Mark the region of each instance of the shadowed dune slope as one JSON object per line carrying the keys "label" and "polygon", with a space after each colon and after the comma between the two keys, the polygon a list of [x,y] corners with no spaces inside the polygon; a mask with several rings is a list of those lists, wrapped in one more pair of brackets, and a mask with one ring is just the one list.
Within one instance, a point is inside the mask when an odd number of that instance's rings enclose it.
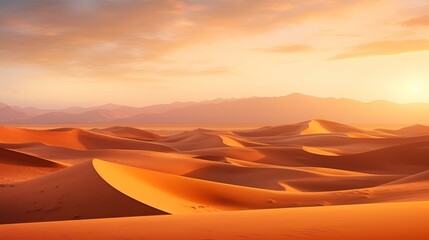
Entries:
{"label": "shadowed dune slope", "polygon": [[4,164],[15,165],[28,166],[37,167],[56,168],[60,168],[64,167],[63,165],[44,159],[25,154],[15,151],[7,149],[1,148],[0,149],[0,163]]}
{"label": "shadowed dune slope", "polygon": [[429,142],[419,142],[384,148],[377,150],[351,155],[331,156],[311,153],[301,148],[294,147],[284,148],[269,147],[263,148],[255,148],[266,157],[257,161],[259,162],[292,167],[294,166],[301,167],[319,167],[348,170],[353,171],[369,173],[396,174],[414,174],[429,169]]}
{"label": "shadowed dune slope", "polygon": [[405,177],[395,181],[391,182],[385,185],[405,184],[410,183],[429,182],[429,170],[427,170],[416,174]]}
{"label": "shadowed dune slope", "polygon": [[345,175],[341,171],[338,175],[333,171],[329,174],[311,169],[295,168],[283,168],[266,165],[242,166],[223,164],[218,164],[214,165],[210,165],[204,168],[197,169],[185,175],[189,177],[230,184],[270,190],[289,191],[287,187],[285,188],[284,184],[292,183],[301,190],[318,192],[372,187],[380,185],[402,177],[402,175],[376,175],[353,173]]}
{"label": "shadowed dune slope", "polygon": [[137,201],[119,192],[106,183],[98,174],[93,167],[92,160],[81,164],[77,165],[55,173],[11,186],[7,186],[0,189],[0,223],[27,222],[81,219],[144,215],[148,215],[165,214],[166,213]]}
{"label": "shadowed dune slope", "polygon": [[19,182],[43,175],[62,169],[67,166],[54,162],[38,157],[33,156],[4,148],[0,148],[0,184]]}
{"label": "shadowed dune slope", "polygon": [[429,126],[419,125],[414,125],[412,126],[406,127],[399,129],[395,130],[387,129],[376,129],[380,132],[383,132],[403,137],[410,137],[421,136],[425,136],[429,135]]}

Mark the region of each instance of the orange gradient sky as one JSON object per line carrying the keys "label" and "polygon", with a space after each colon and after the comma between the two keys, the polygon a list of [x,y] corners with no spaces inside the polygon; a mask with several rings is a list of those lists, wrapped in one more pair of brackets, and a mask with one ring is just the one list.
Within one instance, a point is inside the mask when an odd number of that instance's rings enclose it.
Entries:
{"label": "orange gradient sky", "polygon": [[397,102],[429,102],[429,0],[317,0],[311,1],[289,0],[135,0],[38,0],[0,1],[0,102],[19,105],[52,108],[76,105],[97,105],[109,102],[137,106],[178,101],[257,96],[278,96],[298,92],[316,96],[343,97],[367,101],[385,99]]}

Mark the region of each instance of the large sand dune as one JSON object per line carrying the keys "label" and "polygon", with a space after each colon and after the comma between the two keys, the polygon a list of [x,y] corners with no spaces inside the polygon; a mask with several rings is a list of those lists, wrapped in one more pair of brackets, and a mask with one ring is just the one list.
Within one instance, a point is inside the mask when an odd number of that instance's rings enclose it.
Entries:
{"label": "large sand dune", "polygon": [[[193,239],[191,233],[201,234],[189,227],[201,228],[200,219],[213,219],[208,222],[208,229],[217,226],[216,217],[252,225],[260,217],[268,222],[278,219],[301,214],[303,219],[326,216],[325,208],[338,213],[338,218],[328,217],[328,223],[335,225],[347,214],[358,214],[362,211],[380,211],[379,220],[391,224],[386,208],[415,211],[428,205],[414,201],[429,201],[429,134],[424,126],[414,126],[397,130],[368,130],[324,120],[311,120],[295,124],[243,130],[228,130],[192,129],[177,133],[159,135],[151,131],[127,127],[100,128],[89,130],[74,128],[59,128],[47,130],[37,130],[0,126],[0,223],[18,223],[117,217],[119,219],[106,219],[106,224],[130,224],[128,232],[143,232],[156,239],[148,229],[134,229],[138,221],[150,225],[151,221],[144,217],[133,223],[129,222],[129,216],[174,215],[154,218],[168,225],[178,221],[186,221],[186,239]],[[290,234],[286,229],[280,233],[291,239],[320,236],[328,239],[328,232],[316,231],[309,234]],[[42,229],[36,237],[45,236],[42,230],[49,226],[59,226],[58,231],[73,231],[74,223],[67,224],[62,222],[37,225]],[[32,229],[33,225],[0,225],[0,232],[7,235],[14,229],[25,228]],[[353,230],[343,230],[335,228],[333,232],[344,237],[353,236]],[[101,220],[76,222],[100,229]],[[411,202],[409,208],[388,202]],[[217,232],[214,238],[237,239],[232,235],[228,238]],[[160,233],[159,239],[173,239],[166,233]],[[297,222],[290,225],[290,230],[301,228]],[[252,212],[239,212],[252,209],[274,209]],[[261,229],[267,237],[273,228]],[[345,207],[328,208],[327,205],[341,205]],[[283,239],[273,233],[272,239]],[[231,234],[240,231],[228,228]],[[270,214],[276,217],[269,221]],[[90,234],[80,239],[89,239]]]}
{"label": "large sand dune", "polygon": [[0,210],[2,213],[0,216],[0,223],[20,222],[25,221],[31,222],[42,221],[65,220],[91,218],[129,216],[163,214],[164,212],[134,200],[126,195],[122,194],[109,186],[98,174],[92,165],[92,160],[66,169],[55,173],[14,185],[6,186],[1,189]]}

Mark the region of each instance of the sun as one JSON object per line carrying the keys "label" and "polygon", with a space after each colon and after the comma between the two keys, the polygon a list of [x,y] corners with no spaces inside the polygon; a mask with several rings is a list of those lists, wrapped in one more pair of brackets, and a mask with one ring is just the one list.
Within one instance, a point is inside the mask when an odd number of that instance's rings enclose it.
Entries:
{"label": "sun", "polygon": [[420,91],[421,90],[419,86],[414,86],[412,87],[412,91],[414,94],[418,94]]}

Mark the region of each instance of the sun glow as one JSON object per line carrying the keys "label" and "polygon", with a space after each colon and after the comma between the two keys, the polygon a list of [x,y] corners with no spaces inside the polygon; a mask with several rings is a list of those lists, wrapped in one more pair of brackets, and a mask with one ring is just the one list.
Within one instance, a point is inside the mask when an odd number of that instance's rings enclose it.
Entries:
{"label": "sun glow", "polygon": [[412,88],[412,92],[415,94],[419,93],[421,89],[420,88],[419,86],[413,86]]}

